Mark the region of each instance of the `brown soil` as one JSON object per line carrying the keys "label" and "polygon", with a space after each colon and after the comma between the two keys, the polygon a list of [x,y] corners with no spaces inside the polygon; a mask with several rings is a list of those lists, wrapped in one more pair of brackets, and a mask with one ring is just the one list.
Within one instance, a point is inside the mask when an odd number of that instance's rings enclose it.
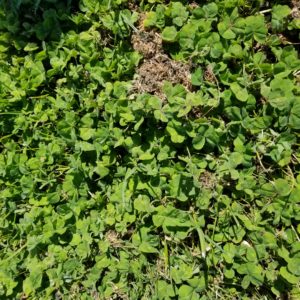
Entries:
{"label": "brown soil", "polygon": [[132,90],[133,93],[149,93],[155,95],[164,100],[165,96],[162,90],[163,85],[165,80],[174,84],[182,84],[187,90],[191,90],[190,75],[190,64],[185,63],[173,60],[165,54],[162,45],[162,40],[159,34],[153,30],[148,31],[144,28],[143,23],[144,15],[141,15],[137,31],[132,36],[131,40],[134,50],[137,51],[143,55],[144,59],[141,65],[137,68]]}

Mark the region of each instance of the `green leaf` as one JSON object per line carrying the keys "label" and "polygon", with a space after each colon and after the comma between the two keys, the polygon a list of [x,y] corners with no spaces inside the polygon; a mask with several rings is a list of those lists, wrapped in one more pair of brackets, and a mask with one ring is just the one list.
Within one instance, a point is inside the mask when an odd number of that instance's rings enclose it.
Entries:
{"label": "green leaf", "polygon": [[145,152],[146,153],[142,153],[139,157],[139,160],[149,160],[153,159],[154,155],[153,153]]}
{"label": "green leaf", "polygon": [[180,300],[193,300],[200,299],[197,297],[199,297],[197,293],[196,294],[195,289],[190,286],[183,284],[185,285],[181,285],[178,291],[178,296]]}
{"label": "green leaf", "polygon": [[175,294],[174,289],[171,284],[169,284],[162,280],[158,280],[157,285],[157,295],[159,298],[160,299],[165,299],[165,297],[175,297]]}
{"label": "green leaf", "polygon": [[195,86],[201,86],[203,83],[203,72],[201,68],[197,68],[195,72],[192,75],[191,79],[191,83]]}
{"label": "green leaf", "polygon": [[283,30],[284,28],[284,19],[289,16],[289,15],[291,12],[291,10],[289,6],[285,5],[274,5],[272,8],[272,20],[271,22],[272,28],[276,30],[276,31]]}
{"label": "green leaf", "polygon": [[179,143],[179,144],[184,142],[185,138],[185,136],[178,132],[175,128],[170,125],[169,124],[166,128],[166,130],[170,136],[171,137],[171,141],[174,143]]}
{"label": "green leaf", "polygon": [[189,279],[192,278],[193,274],[193,270],[192,266],[189,266],[183,263],[178,266],[174,267],[172,267],[170,271],[170,275],[175,282],[176,284],[180,284],[180,283]]}
{"label": "green leaf", "polygon": [[[238,273],[248,275],[248,277],[251,283],[258,286],[262,284],[263,284],[264,280],[263,271],[262,267],[259,265],[254,264],[249,262],[250,263],[240,264],[241,265],[237,266],[237,269]],[[247,287],[246,283],[245,284]]]}
{"label": "green leaf", "polygon": [[238,152],[232,152],[230,155],[229,160],[230,161],[228,161],[231,168],[235,168],[239,165],[243,163],[244,159],[244,155]]}
{"label": "green leaf", "polygon": [[218,24],[218,30],[221,35],[224,39],[234,39],[236,36],[235,32],[233,31],[231,26],[230,25],[231,22],[229,17],[225,17],[223,21],[219,23]]}
{"label": "green leaf", "polygon": [[197,135],[193,140],[193,146],[196,150],[200,150],[204,147],[205,143],[205,137],[201,135]]}
{"label": "green leaf", "polygon": [[229,279],[230,279],[234,278],[235,274],[234,270],[232,269],[226,269],[224,273],[224,276]]}
{"label": "green leaf", "polygon": [[149,213],[153,211],[153,206],[151,205],[149,197],[148,197],[144,195],[139,195],[139,197],[138,198],[134,200],[134,208],[139,211],[141,212],[145,212]]}
{"label": "green leaf", "polygon": [[173,24],[178,26],[181,27],[188,16],[188,13],[186,7],[180,2],[171,2],[170,11],[170,15],[172,19]]}
{"label": "green leaf", "polygon": [[296,276],[292,274],[288,271],[286,267],[281,267],[280,270],[280,275],[286,280],[290,283],[293,284],[298,284],[299,282],[299,277]]}
{"label": "green leaf", "polygon": [[110,172],[109,168],[107,168],[107,167],[102,164],[104,163],[98,162],[96,168],[95,166],[94,172],[100,176],[100,178],[103,178],[107,176]]}
{"label": "green leaf", "polygon": [[209,4],[205,5],[202,7],[205,14],[204,16],[207,18],[211,18],[215,17],[218,13],[218,5],[215,3],[207,3]]}
{"label": "green leaf", "polygon": [[300,129],[300,98],[296,98],[296,101],[294,103],[292,108],[290,112],[289,123],[290,126],[295,129]]}
{"label": "green leaf", "polygon": [[143,253],[158,253],[158,250],[146,242],[142,242],[139,247],[138,249]]}
{"label": "green leaf", "polygon": [[238,11],[236,7],[232,12],[230,16],[226,15],[224,17],[222,21],[218,23],[217,27],[220,34],[224,39],[235,39],[238,33],[241,33],[241,31],[238,27],[237,25],[243,20],[238,17]]}
{"label": "green leaf", "polygon": [[300,203],[300,187],[298,186],[292,190],[289,197],[289,202],[294,203]]}
{"label": "green leaf", "polygon": [[194,182],[191,177],[186,176],[179,174],[174,174],[171,179],[170,182],[169,189],[170,187],[170,196],[176,198],[181,201],[186,201],[190,198],[194,197],[196,194],[196,188],[194,184]]}
{"label": "green leaf", "polygon": [[242,101],[243,102],[247,101],[247,100],[249,96],[247,90],[248,89],[243,88],[236,82],[235,82],[231,84],[230,87],[232,91],[238,100]]}
{"label": "green leaf", "polygon": [[30,273],[29,277],[26,278],[23,282],[23,289],[24,293],[28,296],[32,294],[35,294],[37,289],[41,286],[42,280],[42,270],[38,268],[34,268]]}
{"label": "green leaf", "polygon": [[84,140],[86,141],[90,139],[94,136],[95,132],[95,129],[91,128],[82,128],[78,129],[80,130],[80,137]]}
{"label": "green leaf", "polygon": [[146,18],[144,19],[143,24],[146,28],[149,27],[154,27],[156,25],[157,21],[157,17],[155,12],[153,11],[146,13]]}
{"label": "green leaf", "polygon": [[40,48],[38,46],[36,43],[29,43],[24,47],[24,51],[28,51],[29,52],[34,51]]}
{"label": "green leaf", "polygon": [[197,23],[187,23],[189,24],[185,24],[181,29],[178,34],[179,43],[183,50],[184,49],[192,49],[194,48],[196,33],[198,29]]}
{"label": "green leaf", "polygon": [[249,275],[245,275],[247,276],[244,276],[242,281],[241,284],[242,288],[246,290],[249,286],[251,282],[250,276]]}
{"label": "green leaf", "polygon": [[88,143],[89,142],[85,142],[79,141],[81,142],[76,142],[76,148],[80,149],[82,151],[94,151],[95,149],[95,148],[94,144]]}
{"label": "green leaf", "polygon": [[165,113],[161,110],[155,110],[154,112],[154,116],[156,120],[159,120],[166,123],[167,121],[168,123],[168,119]]}
{"label": "green leaf", "polygon": [[263,43],[265,40],[267,32],[267,27],[265,21],[264,16],[260,15],[255,15],[257,16],[248,16],[245,20],[245,26],[246,24],[245,31],[246,37],[250,39],[254,38],[257,42]]}
{"label": "green leaf", "polygon": [[275,188],[277,192],[280,196],[288,196],[290,194],[291,190],[291,188],[288,181],[280,178],[281,179],[276,179],[274,183]]}
{"label": "green leaf", "polygon": [[148,104],[150,108],[155,109],[160,109],[162,105],[162,101],[157,97],[150,97],[148,100]]}
{"label": "green leaf", "polygon": [[186,90],[182,85],[178,84],[174,85],[169,82],[164,82],[163,89],[163,91],[167,97],[169,102],[172,103],[176,102],[177,100],[177,98],[182,98],[184,99],[186,94]]}
{"label": "green leaf", "polygon": [[171,206],[164,207],[159,205],[156,209],[156,214],[152,216],[152,218],[154,226],[159,227],[163,226],[162,227],[165,233],[170,234],[170,233],[174,233],[179,237],[177,238],[184,239],[187,235],[188,233],[191,228],[192,224],[189,217],[186,213]]}
{"label": "green leaf", "polygon": [[[293,257],[295,258],[291,258],[288,263],[287,267],[288,271],[292,273],[293,275],[298,276],[300,277],[300,256],[299,258],[297,257]],[[299,279],[300,281],[300,278]]]}
{"label": "green leaf", "polygon": [[174,26],[168,26],[163,29],[165,30],[163,30],[161,35],[163,40],[168,42],[172,42],[176,41],[177,34],[177,30],[176,29]]}

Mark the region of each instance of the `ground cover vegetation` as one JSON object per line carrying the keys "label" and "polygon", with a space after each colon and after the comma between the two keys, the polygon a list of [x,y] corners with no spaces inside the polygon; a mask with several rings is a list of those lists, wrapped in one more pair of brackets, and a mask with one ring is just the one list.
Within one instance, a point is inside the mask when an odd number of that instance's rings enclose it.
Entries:
{"label": "ground cover vegetation", "polygon": [[199,1],[53,0],[1,0],[0,8],[0,298],[6,299],[299,299],[300,261],[300,189],[299,162],[300,124],[299,52],[300,1],[229,0]]}

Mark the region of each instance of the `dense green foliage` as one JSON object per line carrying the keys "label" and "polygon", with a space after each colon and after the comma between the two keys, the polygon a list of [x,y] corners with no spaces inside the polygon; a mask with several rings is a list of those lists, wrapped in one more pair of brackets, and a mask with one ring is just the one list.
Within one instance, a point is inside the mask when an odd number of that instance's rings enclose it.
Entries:
{"label": "dense green foliage", "polygon": [[[294,1],[265,1],[227,0],[201,1],[191,4],[186,1],[160,1],[92,0],[70,1],[48,0],[0,1],[0,260],[0,299],[235,299],[271,299],[288,296],[299,300],[300,262],[300,150],[300,98],[298,49],[300,21]],[[187,90],[181,85],[164,84],[165,101],[153,95],[133,93],[131,87],[136,69],[143,60],[142,55],[132,49],[130,36],[137,30],[138,17],[145,13],[144,26],[161,34],[165,51],[172,59],[188,62],[192,67],[191,81],[194,89]]]}

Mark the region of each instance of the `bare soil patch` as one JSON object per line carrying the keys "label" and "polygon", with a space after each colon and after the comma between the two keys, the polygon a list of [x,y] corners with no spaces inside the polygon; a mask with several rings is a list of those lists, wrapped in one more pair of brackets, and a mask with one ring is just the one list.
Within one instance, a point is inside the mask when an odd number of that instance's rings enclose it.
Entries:
{"label": "bare soil patch", "polygon": [[144,58],[142,64],[137,69],[135,78],[133,82],[133,93],[149,93],[157,96],[163,100],[165,96],[162,90],[163,85],[165,80],[174,84],[182,84],[187,90],[191,90],[191,77],[190,73],[191,65],[183,62],[173,60],[168,55],[164,53],[162,40],[159,34],[153,30],[147,31],[142,25],[144,16],[142,15],[138,26],[138,30],[133,34],[131,40],[134,50],[142,54]]}

